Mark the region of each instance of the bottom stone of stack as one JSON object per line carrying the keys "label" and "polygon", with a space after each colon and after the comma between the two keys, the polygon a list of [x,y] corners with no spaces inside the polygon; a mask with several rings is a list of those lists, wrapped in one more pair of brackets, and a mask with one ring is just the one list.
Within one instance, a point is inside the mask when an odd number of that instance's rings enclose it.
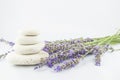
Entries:
{"label": "bottom stone of stack", "polygon": [[43,51],[41,51],[37,54],[29,55],[22,55],[14,53],[12,53],[7,56],[7,60],[11,63],[15,65],[35,65],[40,63],[44,60],[46,60],[49,56],[49,54]]}

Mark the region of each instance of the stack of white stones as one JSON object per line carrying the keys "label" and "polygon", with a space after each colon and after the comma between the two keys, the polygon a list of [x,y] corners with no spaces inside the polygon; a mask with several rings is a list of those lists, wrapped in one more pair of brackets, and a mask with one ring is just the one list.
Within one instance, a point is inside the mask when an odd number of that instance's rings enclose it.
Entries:
{"label": "stack of white stones", "polygon": [[26,30],[22,31],[22,33],[20,37],[16,39],[16,43],[14,47],[15,52],[14,53],[10,53],[7,57],[8,61],[10,61],[12,64],[17,65],[35,65],[41,63],[43,62],[41,61],[47,60],[45,59],[49,57],[49,54],[43,51],[42,50],[45,45],[45,43],[40,41],[39,38],[39,32],[37,30],[33,29],[28,29],[30,30]]}

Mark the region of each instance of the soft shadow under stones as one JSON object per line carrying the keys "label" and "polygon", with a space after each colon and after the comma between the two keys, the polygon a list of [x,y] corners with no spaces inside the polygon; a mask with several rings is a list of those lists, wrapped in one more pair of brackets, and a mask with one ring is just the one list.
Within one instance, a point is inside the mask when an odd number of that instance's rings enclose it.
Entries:
{"label": "soft shadow under stones", "polygon": [[46,65],[39,67],[41,68],[35,69],[33,69],[37,66],[35,65],[11,65],[14,67],[18,69],[29,69],[35,71],[43,71],[47,70],[48,67]]}
{"label": "soft shadow under stones", "polygon": [[[75,69],[75,71],[84,66],[88,64],[93,64],[94,66],[94,55],[88,55],[83,59],[81,59],[79,63],[75,66],[66,70],[60,71],[60,73],[63,72],[69,71],[68,72],[70,71],[74,71]],[[54,69],[50,68],[49,67],[45,65],[40,67],[41,68],[35,69],[34,68],[38,65],[11,65],[18,69],[22,69],[20,70],[25,69],[30,69],[34,71],[38,71],[37,72],[49,70],[50,72],[59,73],[59,72],[54,71]]]}

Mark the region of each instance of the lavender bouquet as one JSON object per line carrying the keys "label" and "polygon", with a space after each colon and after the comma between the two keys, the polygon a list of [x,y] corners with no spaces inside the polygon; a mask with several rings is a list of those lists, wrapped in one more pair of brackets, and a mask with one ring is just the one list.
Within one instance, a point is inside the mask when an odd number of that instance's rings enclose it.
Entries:
{"label": "lavender bouquet", "polygon": [[40,68],[43,64],[48,66],[48,67],[52,68],[56,71],[58,71],[56,72],[62,71],[66,69],[68,69],[75,66],[76,65],[83,59],[88,55],[91,54],[89,55],[94,55],[95,57],[95,64],[96,66],[100,66],[101,59],[101,55],[108,51],[109,50],[114,51],[114,49],[110,46],[117,44],[119,44],[120,42],[120,31],[116,32],[114,35],[98,38],[85,38],[87,39],[80,38],[69,40],[59,40],[51,42],[50,41],[46,41],[46,44],[43,50],[49,53],[50,56],[49,57],[41,66],[41,63],[36,66],[35,69],[36,69]]}

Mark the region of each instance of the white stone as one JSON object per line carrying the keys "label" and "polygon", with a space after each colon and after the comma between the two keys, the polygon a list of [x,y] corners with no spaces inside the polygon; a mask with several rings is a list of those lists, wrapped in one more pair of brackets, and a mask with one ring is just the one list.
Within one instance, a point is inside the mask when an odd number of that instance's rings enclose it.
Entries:
{"label": "white stone", "polygon": [[22,35],[24,35],[27,36],[25,35],[30,36],[34,36],[39,35],[39,31],[37,29],[31,28],[27,28],[21,31]]}
{"label": "white stone", "polygon": [[16,44],[14,47],[15,53],[18,54],[35,54],[42,50],[44,48],[45,44],[44,42],[40,42],[39,44],[29,45],[24,45]]}
{"label": "white stone", "polygon": [[37,54],[31,55],[22,55],[14,53],[8,54],[7,58],[6,56],[7,61],[15,65],[34,65],[38,64],[44,60],[49,57],[49,54],[43,51],[41,51]]}
{"label": "white stone", "polygon": [[39,36],[19,36],[16,40],[16,44],[21,44],[25,45],[30,44],[36,44],[40,42],[40,40]]}

